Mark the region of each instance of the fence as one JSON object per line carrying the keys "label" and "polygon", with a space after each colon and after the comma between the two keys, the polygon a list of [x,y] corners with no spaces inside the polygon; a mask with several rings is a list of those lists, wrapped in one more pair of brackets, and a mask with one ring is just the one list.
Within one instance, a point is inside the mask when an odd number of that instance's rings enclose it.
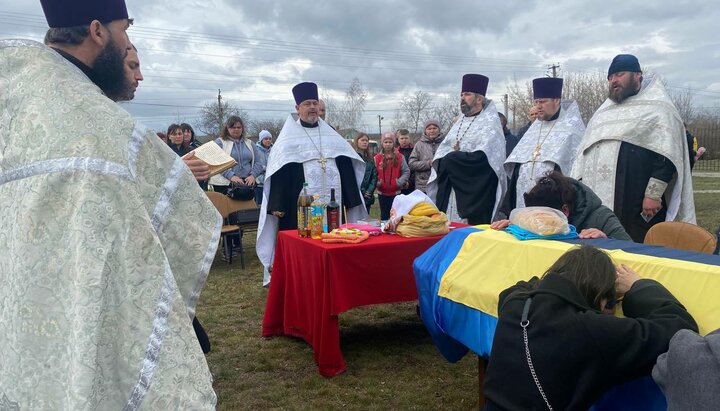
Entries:
{"label": "fence", "polygon": [[706,151],[695,164],[694,171],[720,172],[720,125],[713,124],[706,126],[690,126],[689,131],[697,139],[697,147],[705,147]]}

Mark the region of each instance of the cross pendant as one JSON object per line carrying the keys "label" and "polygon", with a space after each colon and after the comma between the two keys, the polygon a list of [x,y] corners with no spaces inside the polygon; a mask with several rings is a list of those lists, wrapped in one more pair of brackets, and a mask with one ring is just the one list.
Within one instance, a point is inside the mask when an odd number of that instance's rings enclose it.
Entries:
{"label": "cross pendant", "polygon": [[531,157],[533,162],[537,160],[539,157],[541,153],[541,149],[539,145],[537,146],[536,146],[532,153],[532,157]]}
{"label": "cross pendant", "polygon": [[326,165],[327,161],[322,155],[318,161],[320,164],[323,172],[327,171],[326,170]]}
{"label": "cross pendant", "polygon": [[453,147],[454,152],[455,151],[459,151],[460,149],[460,143],[461,139],[457,139]]}

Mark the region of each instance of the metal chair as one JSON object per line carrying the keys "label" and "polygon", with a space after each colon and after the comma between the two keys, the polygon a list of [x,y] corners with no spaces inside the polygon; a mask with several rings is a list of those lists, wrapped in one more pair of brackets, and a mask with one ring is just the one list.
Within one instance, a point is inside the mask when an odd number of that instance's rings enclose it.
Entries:
{"label": "metal chair", "polygon": [[644,242],[646,244],[662,246],[689,251],[711,254],[715,251],[717,240],[713,234],[701,227],[689,223],[681,222],[661,222],[650,228],[645,237]]}
{"label": "metal chair", "polygon": [[[208,197],[221,215],[223,219],[223,225],[221,231],[221,241],[223,242],[224,252],[229,264],[232,264],[232,257],[233,247],[228,237],[233,234],[238,234],[240,251],[241,267],[245,269],[244,254],[244,250],[242,242],[242,238],[245,231],[257,229],[260,209],[256,204],[254,200],[234,200],[223,194],[215,192],[206,192]],[[233,224],[229,224],[229,216],[234,213]]]}

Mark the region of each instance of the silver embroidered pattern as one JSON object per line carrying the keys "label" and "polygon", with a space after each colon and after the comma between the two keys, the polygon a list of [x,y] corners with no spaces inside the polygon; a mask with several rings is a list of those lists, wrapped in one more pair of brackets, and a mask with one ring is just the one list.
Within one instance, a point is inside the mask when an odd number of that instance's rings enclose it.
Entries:
{"label": "silver embroidered pattern", "polygon": [[69,172],[74,171],[86,171],[115,176],[132,181],[132,178],[126,166],[116,163],[101,159],[85,157],[72,157],[68,158],[64,158],[40,161],[29,165],[13,169],[6,171],[0,175],[0,185],[10,182],[45,174]]}
{"label": "silver embroidered pattern", "polygon": [[190,296],[187,307],[190,318],[195,318],[195,308],[201,292],[207,278],[219,244],[223,220],[219,212],[217,215],[217,221],[214,229],[213,234],[202,262],[200,273]]}
{"label": "silver embroidered pattern", "polygon": [[179,157],[177,157],[174,162],[168,178],[164,186],[159,200],[153,212],[151,222],[156,232],[160,231],[167,215],[172,197],[177,189],[183,167],[185,167],[184,161]]}
{"label": "silver embroidered pattern", "polygon": [[159,362],[161,349],[167,330],[167,323],[172,303],[172,292],[174,284],[174,277],[170,268],[169,264],[166,259],[164,271],[163,284],[160,291],[156,308],[152,331],[148,343],[139,376],[139,380],[136,384],[124,409],[125,411],[138,410],[141,404],[146,395],[153,378],[156,367]]}

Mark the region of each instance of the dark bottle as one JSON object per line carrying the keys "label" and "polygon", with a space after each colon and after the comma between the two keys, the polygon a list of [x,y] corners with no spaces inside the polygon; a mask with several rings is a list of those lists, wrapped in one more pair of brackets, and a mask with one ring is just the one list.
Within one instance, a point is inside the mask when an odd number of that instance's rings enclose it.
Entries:
{"label": "dark bottle", "polygon": [[340,208],[339,204],[335,201],[335,189],[331,187],[331,195],[329,203],[326,205],[327,227],[328,232],[329,232],[340,227]]}

